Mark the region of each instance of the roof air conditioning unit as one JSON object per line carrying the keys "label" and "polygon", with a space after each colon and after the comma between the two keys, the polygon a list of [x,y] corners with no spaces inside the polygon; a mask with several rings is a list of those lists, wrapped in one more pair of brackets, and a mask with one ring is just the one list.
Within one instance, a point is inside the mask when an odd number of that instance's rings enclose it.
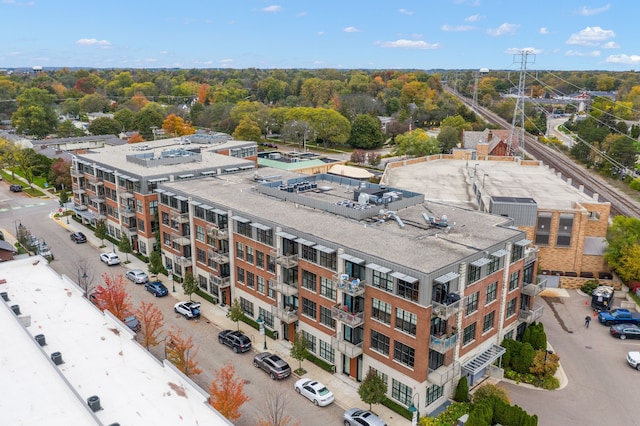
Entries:
{"label": "roof air conditioning unit", "polygon": [[37,341],[40,346],[45,346],[46,344],[46,340],[44,335],[43,334],[39,334],[35,336],[35,340]]}
{"label": "roof air conditioning unit", "polygon": [[8,293],[6,292],[0,292],[0,297],[6,302],[10,301],[9,300]]}
{"label": "roof air conditioning unit", "polygon": [[13,310],[14,314],[19,316],[21,313],[19,305],[12,305],[11,308]]}
{"label": "roof air conditioning unit", "polygon": [[100,406],[100,401],[99,397],[94,395],[88,398],[87,401],[88,406],[90,407],[93,412],[96,412],[102,409],[101,404]]}
{"label": "roof air conditioning unit", "polygon": [[61,353],[59,352],[54,352],[51,354],[51,358],[55,365],[60,365],[64,363],[64,362],[62,359]]}

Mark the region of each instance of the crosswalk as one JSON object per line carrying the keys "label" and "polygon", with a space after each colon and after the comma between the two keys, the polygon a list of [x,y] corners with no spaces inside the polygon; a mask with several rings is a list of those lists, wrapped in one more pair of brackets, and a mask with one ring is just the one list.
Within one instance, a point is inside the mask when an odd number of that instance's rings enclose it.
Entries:
{"label": "crosswalk", "polygon": [[38,202],[40,203],[27,204],[17,205],[5,207],[0,207],[0,213],[4,212],[20,210],[27,208],[46,205],[49,204],[46,202]]}

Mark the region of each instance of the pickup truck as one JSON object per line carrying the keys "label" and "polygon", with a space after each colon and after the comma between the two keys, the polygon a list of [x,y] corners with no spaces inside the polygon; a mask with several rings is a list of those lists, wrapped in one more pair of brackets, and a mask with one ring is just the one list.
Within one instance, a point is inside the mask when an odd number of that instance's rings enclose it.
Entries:
{"label": "pickup truck", "polygon": [[608,312],[604,310],[598,314],[598,318],[599,322],[605,325],[609,326],[615,324],[636,324],[640,325],[640,313],[629,311],[628,309],[618,308]]}

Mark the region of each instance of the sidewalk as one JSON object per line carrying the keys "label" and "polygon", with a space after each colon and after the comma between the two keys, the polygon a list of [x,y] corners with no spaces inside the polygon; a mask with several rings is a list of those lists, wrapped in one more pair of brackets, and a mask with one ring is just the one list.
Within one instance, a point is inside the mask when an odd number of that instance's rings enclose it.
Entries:
{"label": "sidewalk", "polygon": [[[358,394],[359,383],[339,373],[333,374],[325,371],[309,361],[303,361],[302,366],[307,372],[304,377],[312,378],[320,381],[328,387],[335,395],[335,403],[345,410],[354,407],[368,409],[368,404],[363,403]],[[211,303],[194,293],[191,299],[201,303],[201,315],[220,329],[237,329],[237,324],[226,317],[228,307],[223,307]],[[95,237],[92,231],[70,218],[68,225],[65,217],[55,219],[52,214],[52,219],[70,232],[83,232],[87,238],[87,243],[97,248],[99,252],[108,252],[113,250],[110,241],[106,241],[106,247],[100,249],[101,241]],[[283,340],[276,340],[266,337],[267,351],[277,354],[288,362],[293,369],[298,368],[299,362],[290,357],[291,342]],[[376,405],[371,408],[390,425],[410,425],[411,421],[406,419],[382,405]],[[259,331],[244,323],[240,322],[240,329],[252,340],[254,351],[263,352],[265,337],[260,335]],[[133,255],[128,255],[130,263],[124,264],[125,259],[121,257],[123,266],[129,269],[140,269],[148,273],[148,266]],[[176,293],[169,291],[169,295],[177,301],[185,300],[180,284],[176,282]],[[165,277],[161,276],[159,278],[171,290]],[[290,380],[297,380],[295,373]]]}

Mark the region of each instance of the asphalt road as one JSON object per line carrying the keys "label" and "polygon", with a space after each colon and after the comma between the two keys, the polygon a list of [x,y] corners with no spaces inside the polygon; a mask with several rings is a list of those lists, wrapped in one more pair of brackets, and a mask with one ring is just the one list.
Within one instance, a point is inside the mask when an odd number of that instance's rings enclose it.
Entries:
{"label": "asphalt road", "polygon": [[[217,336],[220,329],[205,319],[189,321],[173,311],[174,297],[157,298],[145,290],[143,285],[137,285],[124,278],[135,308],[143,301],[155,303],[165,315],[165,330],[174,329],[181,329],[185,338],[192,337],[195,347],[200,347],[196,357],[203,372],[199,375],[191,378],[203,389],[208,389],[215,376],[215,371],[230,361],[236,370],[237,375],[245,380],[245,393],[252,399],[241,408],[242,416],[235,424],[239,426],[254,426],[260,417],[264,417],[266,398],[275,391],[284,397],[285,405],[285,412],[302,425],[319,426],[340,425],[344,410],[336,404],[325,407],[316,407],[309,401],[296,393],[293,387],[296,377],[292,376],[282,381],[272,381],[266,373],[253,367],[253,355],[258,352],[252,351],[242,354],[236,354],[228,347],[218,343]],[[109,267],[99,260],[100,251],[89,243],[76,244],[70,240],[68,231],[48,217],[59,208],[57,200],[39,199],[35,200],[22,193],[12,194],[5,183],[0,183],[0,226],[13,234],[19,223],[28,228],[32,234],[45,241],[51,248],[55,257],[50,266],[60,274],[65,274],[77,282],[80,263],[86,262],[89,279],[93,285],[99,285],[102,281],[102,274],[106,273],[111,276],[124,275],[128,269],[121,265]],[[161,343],[150,351],[160,359],[164,359],[164,344]],[[254,342],[254,348],[261,348],[260,344]],[[165,282],[170,291],[172,287]],[[122,261],[125,256],[120,254]]]}

